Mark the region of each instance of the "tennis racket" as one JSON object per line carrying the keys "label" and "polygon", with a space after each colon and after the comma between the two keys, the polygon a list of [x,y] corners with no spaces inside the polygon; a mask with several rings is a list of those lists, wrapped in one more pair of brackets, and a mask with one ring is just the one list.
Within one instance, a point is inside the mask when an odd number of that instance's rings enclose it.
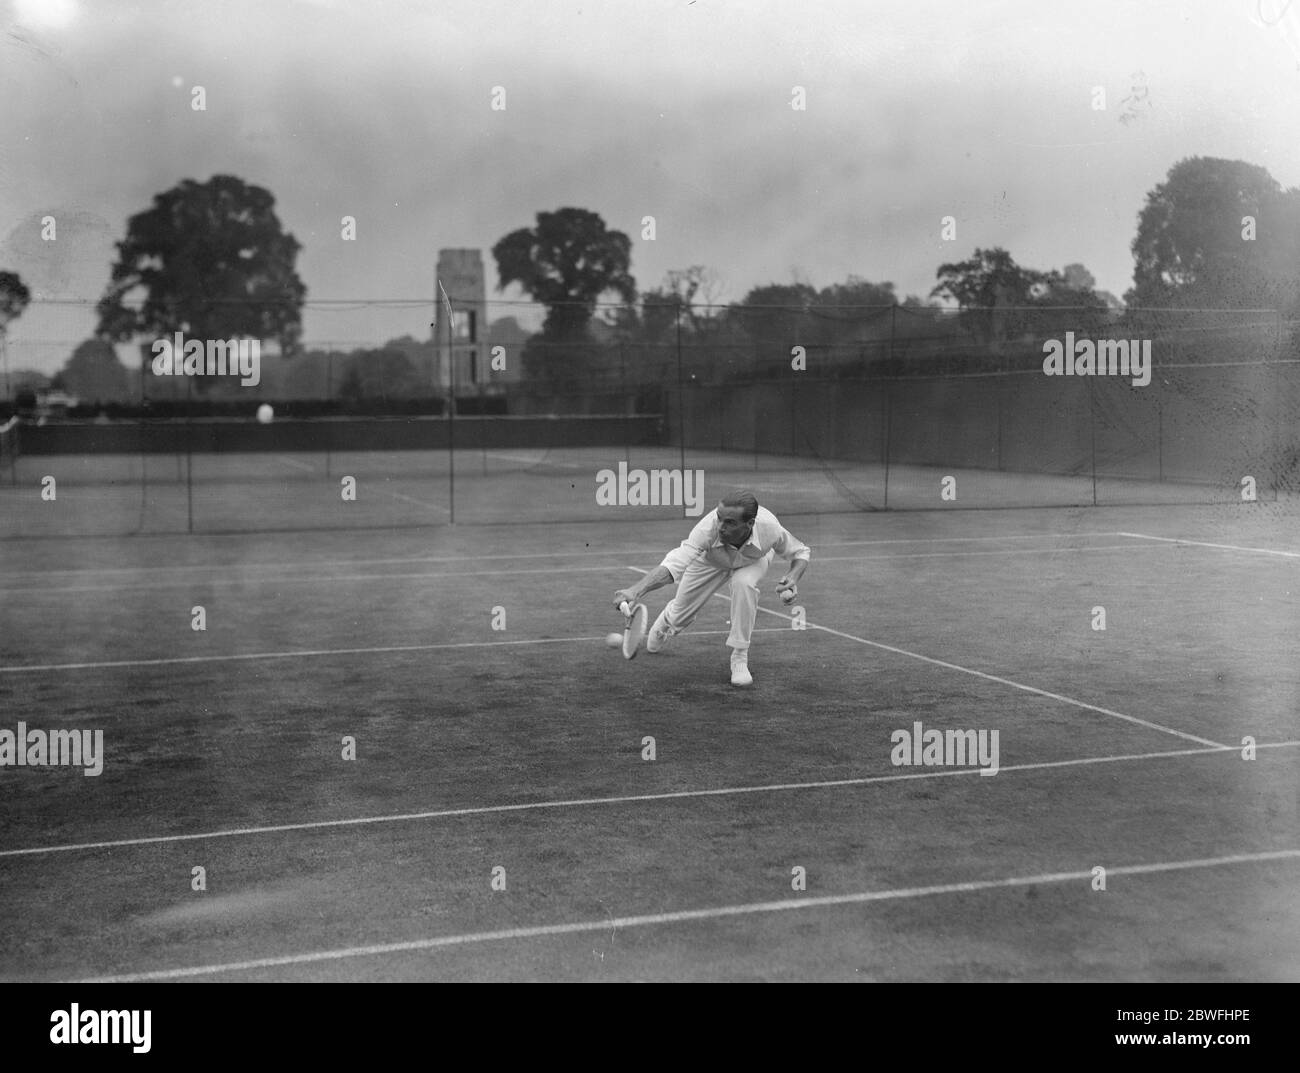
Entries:
{"label": "tennis racket", "polygon": [[625,601],[620,604],[620,609],[625,617],[625,627],[622,648],[624,657],[629,660],[634,658],[644,642],[648,631],[648,611],[644,604],[639,603],[633,604]]}

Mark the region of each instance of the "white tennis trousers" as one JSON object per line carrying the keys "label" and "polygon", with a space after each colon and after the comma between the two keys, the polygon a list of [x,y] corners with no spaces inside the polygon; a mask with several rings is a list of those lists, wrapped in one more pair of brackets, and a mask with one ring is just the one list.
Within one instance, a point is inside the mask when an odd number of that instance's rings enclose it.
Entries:
{"label": "white tennis trousers", "polygon": [[684,630],[691,624],[710,598],[729,582],[731,605],[731,629],[726,644],[736,650],[745,651],[749,648],[757,611],[759,591],[758,585],[768,571],[776,553],[771,550],[760,559],[746,566],[734,570],[716,567],[702,560],[696,560],[686,567],[674,597],[667,606],[666,624],[674,630]]}

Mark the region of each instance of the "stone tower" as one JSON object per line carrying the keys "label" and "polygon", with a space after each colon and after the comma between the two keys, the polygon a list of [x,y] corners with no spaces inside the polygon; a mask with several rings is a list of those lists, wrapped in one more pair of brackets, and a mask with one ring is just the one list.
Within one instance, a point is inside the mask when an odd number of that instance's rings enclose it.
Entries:
{"label": "stone tower", "polygon": [[445,312],[437,286],[434,294],[438,300],[437,325],[434,335],[437,358],[436,381],[442,391],[449,392],[452,384],[453,361],[457,395],[475,394],[489,377],[486,337],[486,281],[481,251],[477,249],[440,249],[437,263],[437,279],[451,300],[455,317],[449,354]]}

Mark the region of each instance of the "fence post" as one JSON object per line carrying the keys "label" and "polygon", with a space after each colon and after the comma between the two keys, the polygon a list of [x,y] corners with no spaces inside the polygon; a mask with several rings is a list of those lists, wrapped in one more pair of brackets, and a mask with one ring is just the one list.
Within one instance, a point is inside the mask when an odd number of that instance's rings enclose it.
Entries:
{"label": "fence post", "polygon": [[1094,380],[1090,377],[1089,382],[1090,407],[1091,470],[1092,474],[1092,506],[1097,506],[1096,432],[1096,409]]}
{"label": "fence post", "polygon": [[1005,375],[994,381],[997,401],[996,421],[997,445],[997,469],[1000,473],[1003,468],[1002,456],[1003,450],[1003,397],[1005,393]]}
{"label": "fence post", "polygon": [[896,315],[899,303],[895,302],[891,307],[889,349],[889,355],[891,370],[895,352]]}
{"label": "fence post", "polygon": [[1158,397],[1156,402],[1157,412],[1157,442],[1158,464],[1158,483],[1163,483],[1163,403]]}
{"label": "fence post", "polygon": [[889,360],[886,379],[884,381],[884,399],[886,415],[884,433],[884,488],[883,509],[888,509],[888,499],[890,468],[890,455],[892,451],[892,379],[888,379],[897,373],[894,366],[895,353],[897,301],[891,307],[889,346]]}
{"label": "fence post", "polygon": [[142,347],[141,352],[139,429],[138,429],[141,472],[141,527],[147,505],[148,486],[146,448],[146,374],[150,366],[145,352]]}
{"label": "fence post", "polygon": [[622,426],[625,452],[625,461],[631,470],[630,449],[630,436],[628,420],[630,407],[627,389],[625,344],[620,340],[619,344],[620,366],[620,408],[623,414]]}
{"label": "fence post", "polygon": [[884,492],[882,509],[888,510],[888,496],[889,488],[892,420],[892,379],[888,378],[883,379],[884,389],[883,397],[885,410],[884,433]]}
{"label": "fence post", "polygon": [[798,453],[797,446],[796,424],[797,422],[796,399],[798,378],[796,377],[791,379],[790,402],[790,416],[791,428],[790,453],[792,457],[797,457]]}
{"label": "fence post", "polygon": [[186,377],[187,389],[186,455],[187,516],[187,531],[193,534],[192,483],[192,393],[193,377]]}
{"label": "fence post", "polygon": [[327,352],[327,376],[324,409],[326,457],[326,475],[328,480],[331,476],[332,436],[332,424],[330,420],[330,414],[332,394],[332,348]]}

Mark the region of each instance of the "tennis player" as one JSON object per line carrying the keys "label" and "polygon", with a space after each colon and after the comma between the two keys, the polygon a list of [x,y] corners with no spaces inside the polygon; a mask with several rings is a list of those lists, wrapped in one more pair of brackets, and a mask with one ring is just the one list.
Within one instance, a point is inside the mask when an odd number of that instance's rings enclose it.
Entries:
{"label": "tennis player", "polygon": [[775,584],[778,594],[793,588],[807,568],[812,551],[783,527],[775,515],[759,504],[752,491],[737,491],[724,497],[715,511],[703,516],[687,538],[634,586],[615,592],[613,603],[617,608],[623,601],[636,602],[645,593],[676,582],[679,589],[657,618],[646,636],[646,652],[657,653],[671,637],[687,628],[713,595],[729,582],[731,605],[731,630],[726,643],[731,649],[731,684],[748,687],[754,681],[748,667],[748,652],[757,612],[759,585],[775,558],[789,560],[790,570]]}

